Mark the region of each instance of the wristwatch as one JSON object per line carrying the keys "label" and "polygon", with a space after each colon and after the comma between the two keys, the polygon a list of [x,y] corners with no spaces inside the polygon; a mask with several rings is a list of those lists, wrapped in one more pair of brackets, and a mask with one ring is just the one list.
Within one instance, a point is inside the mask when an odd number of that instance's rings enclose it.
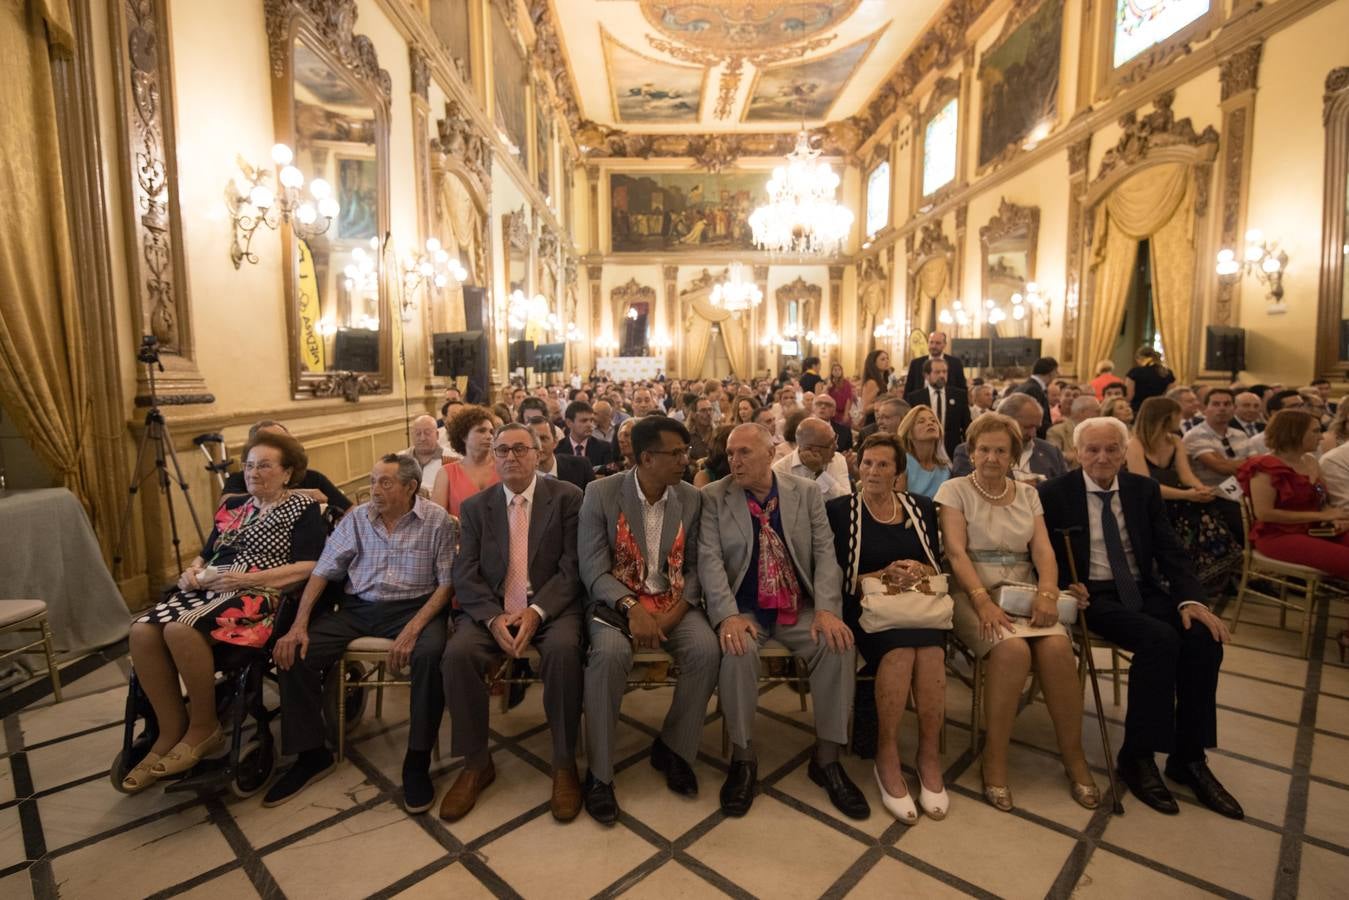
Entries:
{"label": "wristwatch", "polygon": [[632,608],[638,604],[638,602],[634,597],[628,596],[617,602],[617,609],[625,615],[629,613]]}

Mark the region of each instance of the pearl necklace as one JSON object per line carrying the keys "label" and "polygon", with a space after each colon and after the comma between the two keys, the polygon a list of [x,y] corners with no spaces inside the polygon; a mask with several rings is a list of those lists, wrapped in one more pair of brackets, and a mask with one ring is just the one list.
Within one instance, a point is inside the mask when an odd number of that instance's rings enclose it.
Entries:
{"label": "pearl necklace", "polygon": [[1001,493],[995,496],[985,489],[980,483],[976,475],[972,474],[968,477],[978,493],[991,503],[996,503],[1004,499],[1008,494],[1012,488],[1012,480],[1008,478],[1004,477],[1004,488]]}
{"label": "pearl necklace", "polygon": [[863,493],[862,501],[874,520],[881,524],[887,525],[894,524],[898,521],[900,511],[899,504],[895,501],[893,493],[891,496],[892,509],[890,513],[887,517],[883,518],[876,514],[871,505]]}

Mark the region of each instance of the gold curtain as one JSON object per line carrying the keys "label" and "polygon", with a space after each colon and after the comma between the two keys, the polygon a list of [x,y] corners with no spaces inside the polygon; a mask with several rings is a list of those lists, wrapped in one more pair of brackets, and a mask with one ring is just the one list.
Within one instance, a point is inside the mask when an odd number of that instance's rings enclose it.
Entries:
{"label": "gold curtain", "polygon": [[[1170,363],[1181,381],[1193,376],[1185,367],[1194,365],[1188,354],[1188,335],[1193,317],[1189,302],[1193,273],[1193,216],[1185,214],[1182,204],[1189,195],[1192,179],[1190,167],[1182,163],[1169,163],[1144,169],[1115,187],[1100,205],[1093,239],[1095,282],[1090,333],[1088,337],[1088,359],[1099,360],[1111,357],[1123,318],[1140,239],[1150,239],[1152,249],[1155,313]],[[1188,261],[1180,257],[1188,252],[1191,257]]]}
{"label": "gold curtain", "polygon": [[690,314],[686,322],[685,335],[686,359],[683,374],[691,378],[699,378],[710,341],[710,322],[699,316]]}
{"label": "gold curtain", "polygon": [[97,508],[93,498],[102,495],[103,468],[96,457],[91,438],[91,378],[113,377],[113,373],[90,373],[85,367],[84,322],[76,289],[72,248],[67,222],[56,104],[49,53],[73,51],[72,21],[67,0],[14,0],[0,5],[0,121],[0,196],[6,196],[6,213],[0,223],[0,389],[17,426],[40,457],[85,506],[105,543],[119,510]]}
{"label": "gold curtain", "polygon": [[915,311],[914,327],[926,329],[929,321],[935,321],[936,312],[945,307],[952,298],[950,283],[950,263],[946,258],[928,260],[919,270],[916,278],[918,296]]}
{"label": "gold curtain", "polygon": [[[447,173],[440,177],[437,201],[439,232],[437,236],[445,250],[453,256],[458,255],[468,272],[472,284],[486,284],[488,273],[482,271],[480,252],[480,216],[469,192],[458,177]],[[433,330],[462,331],[466,326],[463,291],[457,284],[442,290],[443,302],[434,305],[442,309],[433,319]]]}

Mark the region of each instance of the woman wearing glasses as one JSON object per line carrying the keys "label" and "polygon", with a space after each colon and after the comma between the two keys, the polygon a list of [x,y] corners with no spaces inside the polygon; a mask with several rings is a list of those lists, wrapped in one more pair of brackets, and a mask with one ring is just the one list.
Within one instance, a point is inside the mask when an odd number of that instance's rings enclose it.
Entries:
{"label": "woman wearing glasses", "polygon": [[[288,435],[260,430],[244,449],[246,494],[226,498],[215,513],[214,527],[203,549],[180,576],[175,590],[132,624],[130,650],[136,675],[154,710],[160,735],[143,760],[123,778],[122,789],[132,793],[142,791],[163,777],[184,772],[221,746],[224,740],[216,713],[214,663],[211,645],[220,642],[261,649],[268,646],[281,593],[306,581],[324,546],[326,529],[317,503],[303,491],[291,489],[304,478],[308,458],[300,445]],[[183,704],[179,680],[186,685],[190,707]]]}
{"label": "woman wearing glasses", "polygon": [[460,507],[465,499],[500,482],[491,454],[494,426],[491,410],[479,405],[467,405],[456,410],[446,425],[447,435],[452,448],[462,457],[443,466],[437,475],[431,496],[432,501],[443,507],[453,516],[458,517]]}

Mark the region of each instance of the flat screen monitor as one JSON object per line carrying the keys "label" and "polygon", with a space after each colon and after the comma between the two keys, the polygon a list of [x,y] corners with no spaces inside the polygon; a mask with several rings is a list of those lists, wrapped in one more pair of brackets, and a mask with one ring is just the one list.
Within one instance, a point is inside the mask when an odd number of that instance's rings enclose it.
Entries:
{"label": "flat screen monitor", "polygon": [[361,372],[379,372],[379,332],[365,329],[338,328],[335,335],[333,368],[340,371]]}
{"label": "flat screen monitor", "polygon": [[1041,339],[1035,338],[1014,337],[1016,338],[993,338],[992,343],[992,366],[1000,368],[1020,368],[1029,369],[1041,355]]}
{"label": "flat screen monitor", "polygon": [[433,371],[436,376],[445,377],[473,376],[477,364],[483,337],[481,329],[472,331],[437,333],[433,334]]}
{"label": "flat screen monitor", "polygon": [[537,373],[558,373],[564,370],[565,343],[545,343],[537,345],[534,356],[535,361],[534,368]]}
{"label": "flat screen monitor", "polygon": [[990,366],[990,347],[989,340],[985,338],[956,338],[951,341],[950,354],[960,360],[963,368],[981,368]]}

